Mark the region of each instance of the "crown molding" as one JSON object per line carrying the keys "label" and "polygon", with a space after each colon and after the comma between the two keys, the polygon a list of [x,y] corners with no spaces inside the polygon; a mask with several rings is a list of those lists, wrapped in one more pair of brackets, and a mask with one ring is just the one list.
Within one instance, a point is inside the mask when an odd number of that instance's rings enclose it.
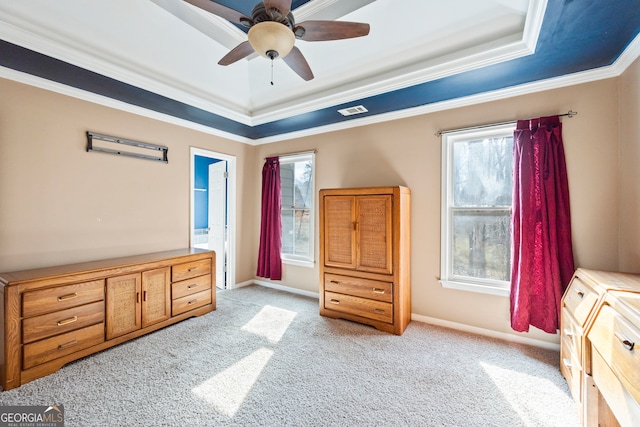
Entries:
{"label": "crown molding", "polygon": [[223,138],[251,145],[260,145],[363,126],[457,108],[549,90],[620,76],[640,55],[640,35],[638,35],[626,48],[614,63],[608,66],[555,78],[548,79],[466,97],[378,115],[354,119],[332,125],[322,126],[276,136],[257,139],[251,139],[136,106],[28,74],[4,67],[0,67],[0,77],[116,109],[173,124]]}
{"label": "crown molding", "polygon": [[379,123],[401,119],[458,108],[550,90],[612,78],[619,77],[640,55],[640,35],[638,35],[613,64],[592,70],[575,73],[569,75],[548,79],[475,95],[378,115],[360,118],[338,123],[270,137],[251,140],[252,145],[259,145],[299,138]]}
{"label": "crown molding", "polygon": [[167,77],[161,77],[158,70],[142,67],[133,70],[124,64],[119,63],[115,58],[101,58],[94,53],[85,52],[74,40],[60,40],[61,36],[57,34],[50,34],[45,31],[41,34],[25,29],[30,27],[30,23],[21,21],[19,26],[2,19],[0,14],[0,38],[9,42],[37,52],[46,52],[45,55],[68,63],[136,87],[142,88],[149,91],[216,114],[246,125],[251,125],[251,118],[240,110],[240,107],[231,105],[223,98],[206,99],[195,94],[201,92],[198,88],[182,84],[177,84]]}

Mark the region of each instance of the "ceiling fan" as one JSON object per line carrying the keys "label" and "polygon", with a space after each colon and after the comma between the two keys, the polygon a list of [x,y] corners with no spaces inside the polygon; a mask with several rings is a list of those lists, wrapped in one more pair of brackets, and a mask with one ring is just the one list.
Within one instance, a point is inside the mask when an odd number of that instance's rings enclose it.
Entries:
{"label": "ceiling fan", "polygon": [[236,62],[250,55],[255,52],[264,57],[273,60],[280,58],[296,73],[306,81],[314,78],[313,72],[300,50],[294,45],[296,39],[307,41],[319,41],[336,40],[359,37],[369,35],[370,24],[353,22],[337,21],[311,20],[296,24],[293,15],[290,11],[292,0],[265,0],[256,4],[250,17],[228,7],[210,0],[183,0],[208,12],[249,29],[248,34],[248,40],[238,45],[220,60],[217,64],[225,66]]}

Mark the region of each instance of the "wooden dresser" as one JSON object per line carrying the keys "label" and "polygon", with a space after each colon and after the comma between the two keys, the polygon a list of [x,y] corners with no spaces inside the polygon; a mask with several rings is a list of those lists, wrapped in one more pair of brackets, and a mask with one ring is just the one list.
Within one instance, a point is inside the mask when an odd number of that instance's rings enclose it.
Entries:
{"label": "wooden dresser", "polygon": [[98,261],[0,274],[0,292],[3,298],[0,316],[0,386],[6,391],[60,369],[64,364],[167,326],[192,316],[202,315],[215,309],[215,252],[196,249],[184,249]]}
{"label": "wooden dresser", "polygon": [[577,269],[563,297],[561,317],[561,371],[568,383],[574,399],[578,402],[581,421],[586,426],[623,426],[640,425],[640,356],[635,345],[640,339],[640,275]]}
{"label": "wooden dresser", "polygon": [[410,321],[411,315],[410,258],[410,190],[404,187],[378,187],[351,189],[326,189],[320,191],[320,314],[328,317],[345,319],[370,325],[380,330],[401,335]]}

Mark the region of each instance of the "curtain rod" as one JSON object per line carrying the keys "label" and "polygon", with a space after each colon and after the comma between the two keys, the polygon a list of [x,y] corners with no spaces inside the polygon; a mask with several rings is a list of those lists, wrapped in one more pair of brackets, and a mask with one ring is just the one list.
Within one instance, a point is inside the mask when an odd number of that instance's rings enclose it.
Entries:
{"label": "curtain rod", "polygon": [[[490,124],[469,127],[456,129],[442,130],[438,130],[435,134],[438,138],[444,134],[453,132],[470,130],[479,129],[496,126],[511,124],[515,124],[518,122],[516,120],[512,121]],[[557,115],[560,117],[567,117],[571,118],[578,114],[578,113],[570,109],[567,113]]]}
{"label": "curtain rod", "polygon": [[271,155],[264,158],[266,160],[267,158],[274,157],[282,157],[299,155],[312,154],[316,154],[317,150],[316,149],[312,150],[299,152],[295,152],[280,154]]}

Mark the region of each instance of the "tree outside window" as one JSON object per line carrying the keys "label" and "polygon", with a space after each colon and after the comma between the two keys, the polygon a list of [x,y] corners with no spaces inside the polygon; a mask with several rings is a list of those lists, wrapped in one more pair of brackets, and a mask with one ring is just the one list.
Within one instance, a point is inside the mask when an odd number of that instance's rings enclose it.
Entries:
{"label": "tree outside window", "polygon": [[511,265],[511,211],[513,155],[513,125],[503,126],[456,132],[443,136],[443,152],[442,251],[441,283],[447,287],[508,295]]}
{"label": "tree outside window", "polygon": [[282,248],[281,252],[283,260],[290,261],[313,262],[314,257],[313,250],[313,207],[315,192],[313,176],[314,154],[302,154],[304,155],[286,156],[280,157],[280,169],[282,200]]}

